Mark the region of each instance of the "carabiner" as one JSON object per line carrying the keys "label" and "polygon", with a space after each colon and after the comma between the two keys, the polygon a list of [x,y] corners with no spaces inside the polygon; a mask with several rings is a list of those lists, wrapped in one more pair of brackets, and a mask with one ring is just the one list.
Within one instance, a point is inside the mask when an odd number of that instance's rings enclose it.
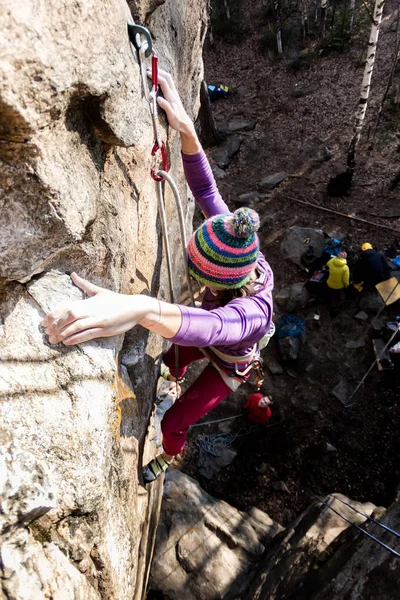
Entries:
{"label": "carabiner", "polygon": [[141,39],[141,35],[144,36],[147,43],[147,47],[145,51],[145,57],[148,58],[152,53],[152,43],[151,36],[149,32],[145,27],[128,22],[127,25],[128,30],[128,34],[130,41],[137,51],[138,53],[142,45]]}
{"label": "carabiner", "polygon": [[152,59],[152,87],[155,93],[157,93],[158,89],[158,58],[155,52],[153,52]]}
{"label": "carabiner", "polygon": [[[162,166],[162,170],[166,172],[168,172],[168,160],[166,148],[164,141],[161,144],[161,148],[156,142],[152,148],[151,155],[154,157],[157,151],[160,150],[161,152]],[[151,168],[151,175],[154,180],[159,182],[164,180],[164,177],[162,177],[156,174],[155,169]]]}

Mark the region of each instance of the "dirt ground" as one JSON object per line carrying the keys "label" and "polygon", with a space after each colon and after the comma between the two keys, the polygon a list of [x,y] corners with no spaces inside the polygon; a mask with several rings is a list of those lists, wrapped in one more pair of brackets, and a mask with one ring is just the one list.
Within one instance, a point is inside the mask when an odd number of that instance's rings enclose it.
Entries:
{"label": "dirt ground", "polygon": [[[363,71],[362,57],[368,35],[365,31],[347,53],[314,54],[298,68],[300,48],[291,48],[280,60],[261,52],[259,44],[263,29],[261,2],[247,2],[245,21],[259,26],[243,25],[243,33],[230,42],[216,38],[212,46],[207,44],[204,58],[207,83],[227,84],[234,92],[230,98],[213,103],[216,125],[222,130],[231,116],[238,115],[256,123],[255,130],[238,134],[242,141],[241,148],[226,170],[227,177],[218,181],[220,192],[233,209],[238,194],[257,190],[257,182],[271,173],[286,171],[292,176],[255,205],[264,224],[260,231],[263,252],[274,270],[276,292],[286,285],[307,280],[306,272],[282,258],[280,247],[283,237],[291,226],[308,226],[344,236],[344,247],[354,259],[360,244],[367,240],[382,251],[400,236],[400,218],[386,216],[390,213],[400,215],[400,186],[390,192],[389,185],[399,168],[400,146],[399,107],[386,106],[373,144],[363,135],[359,149],[351,193],[346,197],[330,198],[325,191],[330,177],[344,170],[346,150],[350,140]],[[285,525],[310,504],[313,495],[341,492],[354,499],[371,501],[386,506],[391,502],[400,479],[399,451],[400,391],[400,369],[379,374],[375,366],[354,398],[355,405],[348,409],[330,393],[337,383],[344,378],[351,393],[373,361],[371,320],[361,321],[353,318],[358,311],[357,299],[349,298],[345,303],[340,314],[331,319],[327,306],[322,306],[320,327],[313,320],[313,306],[306,307],[296,313],[306,319],[307,331],[299,362],[278,375],[267,374],[262,390],[272,395],[274,403],[271,427],[237,438],[232,447],[238,453],[233,461],[210,479],[201,476],[197,468],[199,435],[236,431],[250,423],[245,417],[192,429],[181,462],[181,469],[198,479],[207,491],[242,509],[257,506]],[[395,2],[387,2],[364,131],[372,131],[391,67],[396,33]],[[298,149],[308,140],[318,137],[332,152],[332,159],[315,168],[303,162]],[[254,388],[246,386],[220,405],[204,422],[237,414]],[[347,218],[299,203],[295,198],[353,216]],[[346,349],[346,341],[365,338],[365,345],[356,349]],[[277,345],[273,340],[265,352],[280,361]],[[388,320],[400,313],[398,302],[384,313]],[[293,89],[314,89],[304,97],[292,97]],[[356,217],[367,220],[370,224],[358,221]]]}

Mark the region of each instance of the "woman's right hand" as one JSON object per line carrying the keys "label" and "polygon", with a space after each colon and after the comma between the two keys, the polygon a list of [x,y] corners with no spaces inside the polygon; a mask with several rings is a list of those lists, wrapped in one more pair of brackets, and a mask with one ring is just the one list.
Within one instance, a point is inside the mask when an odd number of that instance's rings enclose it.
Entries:
{"label": "woman's right hand", "polygon": [[75,302],[70,305],[57,308],[47,315],[42,323],[50,344],[56,344],[61,342],[65,345],[72,345],[103,337],[108,337],[124,333],[139,323],[148,311],[144,306],[146,302],[146,297],[119,294],[95,285],[80,277],[76,273],[72,273],[71,278],[76,285],[91,297]]}
{"label": "woman's right hand", "polygon": [[[157,101],[159,105],[165,112],[169,123],[171,127],[181,133],[185,133],[189,130],[193,129],[193,124],[190,118],[184,108],[172,77],[166,70],[159,69],[158,74],[158,80],[164,97],[158,97]],[[151,70],[149,70],[149,75],[151,78]]]}

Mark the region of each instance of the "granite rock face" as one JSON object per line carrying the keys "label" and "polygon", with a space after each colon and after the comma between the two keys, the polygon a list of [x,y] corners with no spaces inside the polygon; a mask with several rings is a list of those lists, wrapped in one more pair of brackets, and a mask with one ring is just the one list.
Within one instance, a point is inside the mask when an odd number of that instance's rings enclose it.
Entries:
{"label": "granite rock face", "polygon": [[[2,460],[0,464],[0,596],[21,600],[40,600],[45,598],[122,600],[143,597],[161,495],[158,483],[148,491],[141,485],[139,455],[152,455],[151,443],[145,443],[147,426],[152,410],[156,376],[163,340],[139,328],[126,336],[83,344],[72,348],[49,345],[39,325],[48,310],[83,297],[67,275],[73,270],[97,284],[126,293],[147,293],[170,299],[158,217],[156,189],[151,177],[153,132],[148,105],[144,97],[136,53],[130,46],[126,22],[144,18],[155,40],[160,66],[172,71],[190,114],[195,117],[203,71],[201,53],[206,27],[206,1],[179,2],[106,0],[29,1],[23,4],[6,0],[1,5],[0,157],[0,409]],[[160,114],[160,135],[167,143],[172,174],[181,193],[188,231],[193,211],[181,165],[179,140]],[[167,187],[165,201],[174,273],[178,293],[181,273],[179,231],[174,198]]]}
{"label": "granite rock face", "polygon": [[170,599],[200,600],[241,598],[255,574],[266,545],[283,529],[264,513],[254,508],[247,512],[239,511],[225,502],[214,498],[205,492],[195,480],[175,469],[169,469],[167,473],[163,501],[151,574],[150,585],[153,590],[160,590]]}

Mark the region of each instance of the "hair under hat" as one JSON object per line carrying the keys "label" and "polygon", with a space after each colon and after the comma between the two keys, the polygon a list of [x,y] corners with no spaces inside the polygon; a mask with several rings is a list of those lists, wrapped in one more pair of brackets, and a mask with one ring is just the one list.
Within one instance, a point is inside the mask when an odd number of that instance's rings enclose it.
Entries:
{"label": "hair under hat", "polygon": [[258,213],[249,208],[243,207],[230,214],[217,215],[206,220],[195,232],[190,239],[188,245],[188,260],[189,272],[193,277],[209,286],[227,289],[239,288],[248,282],[256,265],[259,249],[259,240],[256,232],[260,224]]}

